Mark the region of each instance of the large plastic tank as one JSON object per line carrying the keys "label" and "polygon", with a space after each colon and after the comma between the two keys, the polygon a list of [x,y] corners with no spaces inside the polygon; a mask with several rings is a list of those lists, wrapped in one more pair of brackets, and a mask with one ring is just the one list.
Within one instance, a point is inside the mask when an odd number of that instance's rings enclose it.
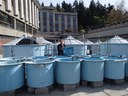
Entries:
{"label": "large plastic tank", "polygon": [[115,57],[107,57],[105,63],[105,76],[103,77],[110,79],[124,79],[125,73],[125,67],[126,59],[119,58]]}
{"label": "large plastic tank", "polygon": [[55,74],[56,80],[56,82],[62,84],[75,84],[80,82],[80,60],[70,59],[62,58],[64,59],[57,59],[56,62],[56,68],[55,66],[56,70]]}
{"label": "large plastic tank", "polygon": [[29,57],[28,60],[42,60],[50,58],[47,56],[32,56],[34,57]]}
{"label": "large plastic tank", "polygon": [[11,60],[7,60],[7,62],[5,61],[0,61],[0,92],[4,92],[14,90],[19,88],[23,86],[24,84],[24,68],[21,62],[16,63],[18,62],[17,61]]}
{"label": "large plastic tank", "polygon": [[30,61],[31,62],[26,62],[26,69],[27,73],[26,71],[27,75],[27,85],[32,88],[40,88],[49,86],[53,84],[54,82],[54,72],[53,65],[53,61],[48,59],[47,60],[45,59],[43,60],[35,60],[34,62]]}
{"label": "large plastic tank", "polygon": [[125,66],[125,76],[128,77],[128,59]]}
{"label": "large plastic tank", "polygon": [[88,81],[92,82],[103,81],[104,75],[104,61],[106,61],[100,58],[86,58],[82,60],[81,68],[81,72],[82,80]]}
{"label": "large plastic tank", "polygon": [[45,54],[45,49],[46,45],[40,45],[34,44],[36,45],[7,45],[3,46],[3,57],[23,57],[38,56],[44,56]]}

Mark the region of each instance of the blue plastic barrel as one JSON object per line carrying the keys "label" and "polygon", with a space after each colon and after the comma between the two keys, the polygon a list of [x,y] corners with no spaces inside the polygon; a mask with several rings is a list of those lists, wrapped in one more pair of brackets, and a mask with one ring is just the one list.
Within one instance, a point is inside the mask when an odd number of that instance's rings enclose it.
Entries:
{"label": "blue plastic barrel", "polygon": [[34,60],[39,59],[47,59],[49,57],[47,56],[34,56],[30,58]]}
{"label": "blue plastic barrel", "polygon": [[108,57],[107,59],[106,57],[105,66],[105,78],[112,79],[124,79],[125,73],[125,67],[126,59],[124,59],[113,57]]}
{"label": "blue plastic barrel", "polygon": [[104,61],[106,61],[100,58],[86,58],[82,60],[81,67],[81,76],[82,80],[93,82],[99,81],[103,81],[104,75]]}
{"label": "blue plastic barrel", "polygon": [[125,66],[125,77],[128,77],[128,59]]}
{"label": "blue plastic barrel", "polygon": [[54,75],[53,62],[52,60],[48,60],[44,59],[46,60],[37,60],[33,62],[26,62],[26,69],[27,73],[26,71],[27,75],[27,85],[32,88],[40,88],[49,86],[53,84],[54,82]]}
{"label": "blue plastic barrel", "polygon": [[6,62],[2,62],[4,61],[0,62],[0,92],[4,92],[14,90],[19,88],[23,86],[24,84],[24,68],[22,64],[23,63],[18,62],[20,63],[15,63],[11,61],[9,62],[10,61]]}
{"label": "blue plastic barrel", "polygon": [[58,59],[56,62],[56,68],[55,66],[56,70],[55,74],[56,80],[56,82],[62,84],[75,84],[80,82],[80,60],[66,59],[67,58],[63,59]]}
{"label": "blue plastic barrel", "polygon": [[103,59],[109,57],[105,55],[91,55],[92,58],[99,58]]}
{"label": "blue plastic barrel", "polygon": [[14,60],[16,58],[12,57],[8,57],[6,58],[0,58],[0,60],[6,60],[4,61],[10,60]]}

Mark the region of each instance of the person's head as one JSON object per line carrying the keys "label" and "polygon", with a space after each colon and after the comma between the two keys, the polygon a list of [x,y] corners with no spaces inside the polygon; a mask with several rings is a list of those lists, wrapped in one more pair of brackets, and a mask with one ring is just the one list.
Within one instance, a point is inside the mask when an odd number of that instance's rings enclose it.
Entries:
{"label": "person's head", "polygon": [[62,39],[60,39],[60,44],[64,45],[62,44],[64,44],[64,40]]}

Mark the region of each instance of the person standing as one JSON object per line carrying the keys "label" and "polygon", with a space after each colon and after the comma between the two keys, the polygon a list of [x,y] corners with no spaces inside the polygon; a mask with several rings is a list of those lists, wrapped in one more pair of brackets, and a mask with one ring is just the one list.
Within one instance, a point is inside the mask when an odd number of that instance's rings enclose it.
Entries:
{"label": "person standing", "polygon": [[58,55],[64,55],[64,50],[65,46],[64,41],[63,39],[60,39],[60,43],[57,47],[58,53]]}

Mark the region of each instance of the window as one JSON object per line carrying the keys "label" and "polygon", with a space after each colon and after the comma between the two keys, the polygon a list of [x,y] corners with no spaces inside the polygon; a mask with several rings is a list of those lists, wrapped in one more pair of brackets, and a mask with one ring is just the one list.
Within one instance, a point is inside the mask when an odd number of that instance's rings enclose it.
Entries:
{"label": "window", "polygon": [[43,17],[46,17],[47,13],[45,12],[43,12]]}
{"label": "window", "polygon": [[32,33],[32,27],[28,25],[26,25],[26,32],[31,33]]}
{"label": "window", "polygon": [[77,16],[73,16],[73,29],[76,30],[77,30]]}
{"label": "window", "polygon": [[67,15],[67,26],[69,30],[71,28],[71,24],[69,23],[71,23],[70,20],[71,22],[70,17],[71,16]]}
{"label": "window", "polygon": [[59,24],[55,24],[55,31],[58,32],[59,32]]}
{"label": "window", "polygon": [[46,26],[42,27],[44,28],[44,32],[47,32],[47,27]]}
{"label": "window", "polygon": [[50,32],[53,32],[53,27],[50,27]]}
{"label": "window", "polygon": [[64,15],[61,15],[61,24],[65,25],[64,24],[65,22],[64,18]]}
{"label": "window", "polygon": [[37,32],[37,31],[34,27],[33,29],[33,34],[36,34]]}
{"label": "window", "polygon": [[21,31],[25,31],[25,24],[22,22],[18,20],[16,20],[16,29]]}
{"label": "window", "polygon": [[59,18],[58,14],[55,14],[55,21],[58,21],[59,19]]}
{"label": "window", "polygon": [[53,32],[53,13],[49,13],[49,22],[50,26],[49,24],[50,28],[50,32]]}
{"label": "window", "polygon": [[14,28],[14,18],[5,13],[4,14],[1,10],[0,13],[0,24],[7,27],[12,28]]}
{"label": "window", "polygon": [[47,26],[47,16],[46,18],[47,14],[46,12],[43,12],[43,26]]}
{"label": "window", "polygon": [[61,28],[63,32],[65,29],[65,24],[64,15],[62,13],[61,18]]}
{"label": "window", "polygon": [[61,18],[61,20],[64,21],[64,15],[62,13]]}

